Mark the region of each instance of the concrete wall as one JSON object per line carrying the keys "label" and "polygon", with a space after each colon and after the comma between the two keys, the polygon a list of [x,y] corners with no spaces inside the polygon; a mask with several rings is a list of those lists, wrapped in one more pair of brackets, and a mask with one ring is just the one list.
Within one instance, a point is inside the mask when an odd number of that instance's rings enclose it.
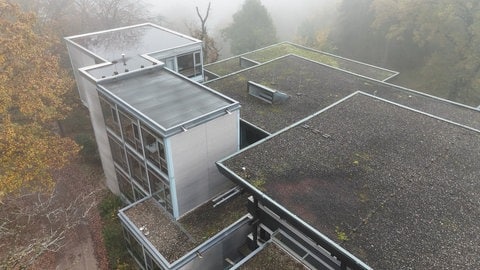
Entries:
{"label": "concrete wall", "polygon": [[169,143],[171,158],[174,170],[170,175],[172,187],[176,189],[178,214],[177,218],[188,212],[222,192],[234,186],[229,180],[219,173],[215,165],[215,162],[226,156],[238,151],[239,135],[239,112],[238,110],[230,114],[226,114],[213,120],[167,139]]}
{"label": "concrete wall", "polygon": [[99,153],[101,160],[104,173],[106,180],[106,184],[109,189],[114,193],[118,195],[120,193],[117,180],[109,143],[106,130],[102,111],[98,95],[95,84],[85,79],[84,80],[83,87],[82,91],[84,91],[89,110],[89,112]]}
{"label": "concrete wall", "polygon": [[84,51],[80,49],[76,46],[68,42],[67,43],[67,47],[70,57],[71,61],[78,90],[80,98],[83,104],[88,107],[87,96],[86,98],[85,88],[84,83],[85,85],[85,80],[77,69],[93,65],[95,65],[95,59],[93,56],[89,55]]}
{"label": "concrete wall", "polygon": [[95,58],[77,47],[68,42],[67,41],[67,46],[71,61],[74,73],[79,94],[82,102],[88,107],[92,125],[100,156],[108,188],[115,194],[119,194],[119,190],[109,144],[107,136],[102,112],[95,83],[91,82],[77,69],[90,66],[95,64]]}

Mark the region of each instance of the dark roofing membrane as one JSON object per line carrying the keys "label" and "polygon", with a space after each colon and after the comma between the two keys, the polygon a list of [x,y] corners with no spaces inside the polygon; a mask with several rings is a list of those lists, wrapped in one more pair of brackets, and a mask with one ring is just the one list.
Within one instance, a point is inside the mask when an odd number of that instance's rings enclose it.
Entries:
{"label": "dark roofing membrane", "polygon": [[221,163],[234,173],[232,177],[242,183],[248,183],[267,196],[339,244],[375,269],[480,269],[480,176],[480,133],[364,94],[356,94],[315,116],[309,118],[226,160]]}
{"label": "dark roofing membrane", "polygon": [[229,108],[230,105],[238,104],[233,100],[229,99],[201,85],[188,80],[181,76],[165,69],[160,68],[155,71],[138,73],[133,76],[109,80],[105,82],[99,83],[99,85],[136,110],[155,122],[166,130],[209,114],[216,111]]}
{"label": "dark roofing membrane", "polygon": [[[213,81],[207,82],[206,85],[240,102],[243,108],[241,112],[241,118],[255,125],[268,132],[273,133],[302,119],[322,109],[356,91],[363,91],[455,122],[480,130],[480,114],[478,110],[436,98],[417,92],[350,73],[324,65],[293,55],[289,55],[239,72]],[[290,95],[290,99],[282,104],[269,104],[248,94],[247,81],[252,81],[280,91]]]}

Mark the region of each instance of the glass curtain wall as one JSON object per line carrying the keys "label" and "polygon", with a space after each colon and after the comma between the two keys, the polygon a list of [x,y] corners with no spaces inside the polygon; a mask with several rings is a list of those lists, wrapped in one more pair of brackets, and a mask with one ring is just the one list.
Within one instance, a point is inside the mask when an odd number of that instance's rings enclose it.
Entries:
{"label": "glass curtain wall", "polygon": [[120,190],[124,198],[129,202],[133,202],[143,198],[151,194],[168,212],[173,213],[165,150],[163,138],[151,128],[128,112],[123,109],[119,109],[112,100],[100,94],[100,101],[104,117],[113,160],[116,168],[117,178]]}

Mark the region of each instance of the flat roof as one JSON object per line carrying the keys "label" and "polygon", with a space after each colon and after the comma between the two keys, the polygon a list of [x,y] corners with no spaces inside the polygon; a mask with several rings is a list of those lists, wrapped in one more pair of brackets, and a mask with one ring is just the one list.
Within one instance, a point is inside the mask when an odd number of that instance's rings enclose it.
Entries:
{"label": "flat roof", "polygon": [[192,45],[197,46],[201,49],[201,41],[174,31],[149,23],[85,34],[67,37],[65,39],[94,57],[96,60],[95,66],[84,71],[97,79],[113,76],[135,70],[145,67],[158,64],[158,60],[148,56],[154,53],[175,49]]}
{"label": "flat roof", "polygon": [[[473,108],[386,83],[361,76],[322,64],[294,55],[288,55],[281,58],[205,83],[208,86],[240,102],[242,106],[241,118],[255,125],[268,132],[273,133],[306,117],[358,90],[370,93],[425,112],[480,130],[480,112]],[[291,98],[283,104],[269,104],[248,94],[247,86],[248,80],[288,94]]]}
{"label": "flat roof", "polygon": [[221,76],[225,76],[231,73],[246,69],[240,66],[240,58],[244,58],[257,63],[264,63],[289,54],[293,54],[304,57],[317,62],[333,66],[354,73],[382,81],[386,80],[398,75],[398,72],[360,62],[338,56],[309,48],[289,42],[283,42],[260,49],[213,63],[205,66],[205,70]]}
{"label": "flat roof", "polygon": [[140,227],[144,238],[148,240],[170,264],[172,264],[190,251],[216,234],[231,225],[247,213],[245,205],[246,196],[239,196],[231,201],[223,204],[214,208],[212,202],[208,202],[176,221],[152,198],[147,199],[134,204],[119,213],[123,215],[140,231]]}
{"label": "flat roof", "polygon": [[480,263],[480,173],[480,132],[457,125],[363,93],[356,93],[342,101],[230,157],[218,165],[228,169],[230,178],[260,195],[259,200],[274,201],[284,207],[289,213],[303,220],[375,269],[480,269]]}
{"label": "flat roof", "polygon": [[141,55],[198,43],[201,41],[173,31],[153,24],[148,23],[139,25],[80,35],[65,38],[97,56],[110,62],[115,61],[122,62],[122,54],[124,54],[127,61],[133,61]]}
{"label": "flat roof", "polygon": [[187,79],[171,71],[160,67],[155,70],[147,70],[143,72],[137,72],[133,75],[115,78],[103,82],[99,82],[99,89],[105,91],[131,108],[139,112],[163,128],[164,132],[168,130],[183,125],[186,129],[193,123],[215,113],[225,114],[227,109],[235,109],[239,106],[237,102],[214,91],[202,85]]}

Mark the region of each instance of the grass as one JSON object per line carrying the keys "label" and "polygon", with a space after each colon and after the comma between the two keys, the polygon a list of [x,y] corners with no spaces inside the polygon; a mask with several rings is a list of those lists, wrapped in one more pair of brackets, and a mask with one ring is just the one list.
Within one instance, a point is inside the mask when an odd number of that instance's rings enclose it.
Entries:
{"label": "grass", "polygon": [[342,242],[345,242],[349,240],[348,236],[347,235],[344,231],[340,230],[340,229],[337,225],[335,228],[335,233],[337,237],[338,240]]}

